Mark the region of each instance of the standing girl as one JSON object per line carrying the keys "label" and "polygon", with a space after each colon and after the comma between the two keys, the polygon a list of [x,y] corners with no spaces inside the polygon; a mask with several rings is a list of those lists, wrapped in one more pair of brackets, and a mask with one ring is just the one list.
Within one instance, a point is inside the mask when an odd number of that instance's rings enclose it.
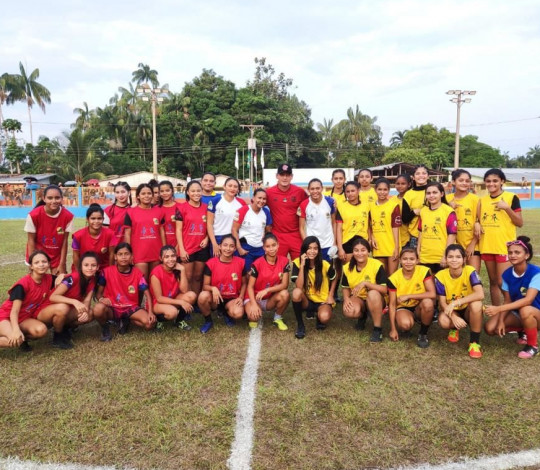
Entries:
{"label": "standing girl", "polygon": [[459,341],[459,330],[470,324],[470,340],[468,350],[470,358],[481,358],[480,335],[482,327],[483,317],[482,301],[484,297],[484,291],[479,277],[473,266],[466,265],[466,251],[460,244],[452,244],[447,247],[445,252],[447,269],[438,272],[435,276],[436,291],[439,299],[440,311],[438,321],[441,328],[450,330],[448,336],[449,341],[455,343]]}
{"label": "standing girl", "polygon": [[[133,251],[129,243],[123,242],[115,247],[115,265],[107,267],[100,273],[96,295],[98,301],[94,307],[94,317],[101,326],[102,331],[101,340],[109,342],[112,338],[109,327],[108,320],[115,320],[119,325],[119,334],[125,334],[128,329],[130,322],[146,330],[152,329],[157,321],[152,309],[152,300],[148,290],[148,285],[141,271],[132,265]],[[140,294],[144,296],[148,311],[142,308]]]}
{"label": "standing girl", "polygon": [[103,226],[104,220],[104,212],[100,205],[94,203],[87,209],[86,216],[87,226],[75,232],[72,237],[73,261],[73,266],[75,270],[79,265],[79,261],[82,253],[93,252],[99,256],[99,268],[102,269],[112,264],[114,259],[115,234],[112,230]]}
{"label": "standing girl", "polygon": [[293,307],[297,323],[296,338],[301,339],[305,338],[305,327],[302,316],[302,311],[307,311],[307,319],[316,316],[317,322],[316,328],[320,330],[325,329],[332,315],[332,309],[335,304],[334,295],[337,283],[336,273],[332,265],[323,259],[320,242],[317,237],[309,236],[303,240],[301,248],[301,256],[293,261],[291,280],[296,284],[292,294]]}
{"label": "standing girl", "polygon": [[66,316],[58,313],[42,311],[42,306],[46,301],[51,291],[54,287],[54,277],[46,272],[50,269],[50,258],[44,251],[34,251],[29,257],[30,273],[16,282],[8,292],[9,298],[0,307],[0,347],[20,347],[24,351],[30,351],[31,348],[27,341],[44,337],[47,333],[47,326],[53,325],[54,329],[53,345],[64,349],[64,343],[62,333],[65,324]]}
{"label": "standing girl", "polygon": [[383,178],[379,178],[375,183],[375,191],[377,195],[377,201],[371,204],[370,211],[371,242],[373,249],[373,256],[381,261],[388,275],[392,274],[397,269],[399,257],[399,229],[401,225],[401,217],[399,203],[395,198],[389,199],[390,185],[389,179]]}
{"label": "standing girl", "polygon": [[214,173],[210,172],[204,172],[201,179],[202,191],[202,196],[201,200],[204,204],[208,204],[212,198],[216,196],[216,192],[214,190],[216,183],[216,177]]}
{"label": "standing girl", "polygon": [[485,325],[486,334],[493,335],[497,334],[502,337],[508,330],[522,330],[527,336],[517,341],[521,344],[527,342],[524,348],[517,356],[526,359],[532,358],[538,354],[538,331],[540,327],[540,267],[529,263],[533,256],[533,249],[529,238],[525,236],[520,236],[515,240],[508,242],[508,256],[511,266],[502,274],[502,288],[504,296],[504,302],[501,306],[492,305],[486,307],[485,313],[491,317]]}
{"label": "standing girl", "polygon": [[157,321],[156,327],[159,331],[164,327],[163,322],[173,320],[178,328],[185,331],[191,330],[191,327],[185,320],[187,314],[192,312],[197,298],[195,292],[189,290],[189,283],[186,274],[185,265],[181,264],[177,262],[177,253],[173,245],[165,245],[160,252],[160,256],[161,264],[155,267],[150,274],[150,292],[153,304],[153,311]]}
{"label": "standing girl", "polygon": [[475,227],[475,232],[479,239],[479,245],[481,257],[485,264],[489,279],[491,303],[495,305],[501,305],[501,296],[502,274],[510,265],[508,261],[506,243],[516,239],[516,227],[523,227],[523,221],[520,203],[517,195],[504,191],[503,186],[506,181],[504,173],[499,169],[489,169],[484,176],[484,180],[488,194],[480,199],[478,210],[478,222]]}
{"label": "standing girl", "polygon": [[381,262],[368,256],[371,250],[369,242],[363,238],[357,238],[353,244],[353,255],[348,265],[344,265],[341,284],[343,288],[343,313],[345,317],[358,319],[356,329],[364,330],[368,310],[372,316],[374,328],[369,342],[382,342],[382,317],[385,304],[385,297],[387,293],[387,275]]}
{"label": "standing girl", "polygon": [[57,185],[50,185],[43,191],[43,203],[39,203],[28,215],[26,221],[24,229],[27,234],[26,259],[29,264],[29,258],[32,253],[37,250],[42,251],[48,255],[50,259],[50,266],[52,274],[66,273],[67,246],[69,235],[73,230],[73,214],[62,206],[62,191]]}
{"label": "standing girl", "polygon": [[159,182],[159,193],[160,197],[159,201],[159,205],[163,210],[165,222],[164,224],[165,240],[166,245],[177,246],[176,233],[176,210],[179,204],[174,200],[174,188],[171,182],[167,180]]}
{"label": "standing girl", "polygon": [[325,191],[323,195],[331,197],[335,201],[336,209],[339,209],[342,203],[346,202],[347,200],[345,193],[345,188],[346,174],[344,170],[340,169],[335,169],[332,173],[332,179],[333,187],[330,189]]}
{"label": "standing girl", "polygon": [[230,234],[222,237],[220,245],[220,255],[207,261],[204,271],[203,290],[198,297],[198,304],[205,321],[199,330],[205,335],[213,326],[211,311],[217,309],[224,317],[227,326],[234,326],[236,320],[241,319],[244,314],[244,305],[243,300],[245,296],[247,281],[245,274],[245,260],[234,255],[237,245],[237,240]]}
{"label": "standing girl", "polygon": [[147,280],[152,269],[159,264],[159,258],[161,247],[165,245],[164,220],[164,211],[158,206],[152,206],[152,201],[154,197],[152,187],[148,184],[142,183],[137,187],[136,194],[137,206],[128,209],[125,220],[125,242],[131,245],[133,252],[133,261],[135,265],[143,274]]}
{"label": "standing girl", "polygon": [[436,298],[436,291],[432,276],[429,268],[418,264],[418,256],[415,248],[407,247],[401,251],[400,256],[401,268],[388,278],[390,331],[389,336],[395,342],[399,339],[398,330],[405,334],[409,334],[417,320],[421,323],[417,344],[421,349],[429,346],[427,334],[433,319],[434,311],[434,302]]}
{"label": "standing girl", "polygon": [[473,266],[476,271],[479,272],[481,263],[477,237],[474,232],[474,226],[477,219],[479,198],[478,196],[470,192],[471,186],[471,176],[468,171],[461,169],[457,169],[452,172],[452,179],[455,189],[455,193],[446,194],[447,203],[456,211],[457,223],[457,234],[456,241],[465,249],[467,264]]}
{"label": "standing girl", "polygon": [[358,183],[351,181],[346,183],[345,187],[345,191],[347,198],[347,202],[341,205],[336,214],[336,238],[339,258],[344,262],[350,260],[352,256],[352,246],[358,238],[369,239],[368,233],[369,221],[369,205],[361,203],[358,193],[359,189]]}
{"label": "standing girl", "polygon": [[208,240],[207,231],[207,205],[201,202],[202,192],[202,186],[198,181],[192,180],[187,184],[186,191],[186,203],[178,205],[176,215],[176,236],[180,260],[186,267],[185,273],[188,280],[190,280],[190,290],[194,292],[198,295],[201,289],[202,275],[205,263],[209,258]]}
{"label": "standing girl", "polygon": [[319,179],[315,178],[309,182],[308,187],[309,198],[302,201],[299,207],[298,212],[300,218],[299,223],[299,227],[300,235],[303,240],[308,236],[316,237],[319,241],[322,248],[322,258],[329,262],[331,259],[328,253],[331,247],[336,246],[335,227],[335,202],[330,196],[323,196],[323,188],[322,183]]}
{"label": "standing girl", "polygon": [[456,215],[452,208],[447,204],[443,185],[437,182],[429,182],[426,187],[426,198],[428,206],[421,209],[418,221],[419,238],[418,239],[418,251],[420,259],[420,263],[430,268],[433,274],[437,273],[441,268],[446,266],[445,249],[451,244],[455,243],[457,230],[457,222]]}
{"label": "standing girl", "polygon": [[288,290],[290,267],[288,260],[285,256],[278,255],[279,244],[276,236],[272,233],[267,233],[263,240],[263,247],[265,255],[254,262],[250,270],[246,295],[244,301],[246,313],[249,321],[249,326],[253,328],[257,327],[257,323],[262,317],[263,312],[275,310],[273,323],[281,332],[289,329],[282,319],[282,315],[288,305],[290,298]]}
{"label": "standing girl", "polygon": [[[397,201],[399,201],[400,214],[403,214],[404,210],[403,208],[407,203],[404,198],[405,193],[410,189],[411,185],[411,177],[407,174],[400,174],[396,179],[395,184],[395,188],[398,193],[396,197]],[[408,224],[403,223],[403,219],[399,228],[399,232],[400,238],[399,243],[400,249],[402,248],[409,242],[410,236],[408,228]]]}
{"label": "standing girl", "polygon": [[115,246],[119,243],[124,241],[124,237],[125,227],[124,223],[127,210],[132,206],[131,193],[131,188],[127,182],[118,181],[114,186],[115,199],[112,205],[106,207],[104,211],[106,216],[104,223],[104,225],[109,227],[114,232],[115,236],[114,242]]}
{"label": "standing girl", "polygon": [[240,183],[234,178],[230,177],[225,181],[224,188],[224,193],[216,196],[210,200],[208,204],[207,225],[208,236],[212,245],[213,256],[219,256],[219,245],[223,236],[232,233],[232,227],[236,213],[241,207],[246,205],[245,201],[239,198],[238,194],[240,190]]}
{"label": "standing girl", "polygon": [[248,273],[252,263],[258,258],[264,255],[263,244],[263,238],[265,233],[271,231],[273,221],[269,210],[266,206],[267,194],[264,189],[259,188],[255,190],[252,200],[250,205],[246,205],[237,210],[232,227],[232,234],[237,242],[237,250],[240,255],[245,261],[245,271]]}
{"label": "standing girl", "polygon": [[364,168],[359,171],[357,180],[359,185],[359,195],[360,201],[364,204],[368,205],[375,202],[377,200],[377,196],[371,184],[373,177],[372,171],[368,168]]}
{"label": "standing girl", "polygon": [[415,248],[417,247],[419,234],[418,229],[418,219],[421,208],[425,206],[426,190],[429,174],[426,165],[420,164],[415,166],[413,174],[412,188],[407,191],[403,197],[402,210],[402,223],[408,225],[409,237],[408,246]]}

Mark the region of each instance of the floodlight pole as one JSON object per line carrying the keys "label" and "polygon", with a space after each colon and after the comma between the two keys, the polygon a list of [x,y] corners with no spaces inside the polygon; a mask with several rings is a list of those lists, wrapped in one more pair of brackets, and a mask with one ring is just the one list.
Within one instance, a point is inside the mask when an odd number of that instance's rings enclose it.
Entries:
{"label": "floodlight pole", "polygon": [[[248,140],[248,160],[250,163],[250,194],[251,192],[251,187],[253,183],[253,154],[252,150],[256,149],[256,143],[254,143],[254,133],[256,129],[260,129],[264,128],[264,125],[243,124],[239,125],[244,129],[250,129],[250,137]],[[255,180],[257,176],[255,172]]]}
{"label": "floodlight pole", "polygon": [[459,90],[450,90],[445,93],[449,95],[454,95],[457,97],[450,100],[451,102],[456,103],[457,107],[457,112],[455,146],[454,165],[454,169],[459,169],[459,162],[460,128],[460,108],[463,103],[470,103],[472,99],[468,98],[462,99],[462,95],[475,95],[477,91]]}

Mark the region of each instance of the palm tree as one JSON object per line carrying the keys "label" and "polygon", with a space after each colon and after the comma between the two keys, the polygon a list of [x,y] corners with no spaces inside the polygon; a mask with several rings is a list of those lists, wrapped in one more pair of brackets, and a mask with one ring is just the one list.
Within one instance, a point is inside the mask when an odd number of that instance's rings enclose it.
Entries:
{"label": "palm tree", "polygon": [[404,131],[398,131],[394,132],[390,141],[390,147],[395,148],[403,144],[405,136],[407,132],[407,130],[402,130]]}
{"label": "palm tree", "polygon": [[12,139],[15,140],[15,132],[21,132],[22,126],[21,122],[15,119],[5,119],[2,124],[2,128],[7,132],[11,132],[12,136]]}
{"label": "palm tree", "polygon": [[159,87],[159,81],[157,77],[158,73],[156,70],[150,68],[148,64],[138,63],[138,69],[132,73],[132,81],[137,85],[150,82],[153,88]]}
{"label": "palm tree", "polygon": [[335,132],[334,133],[333,119],[328,119],[324,118],[322,123],[317,123],[317,128],[321,135],[321,139],[325,142],[327,143],[331,143],[333,139]]}
{"label": "palm tree", "polygon": [[93,110],[89,110],[87,102],[83,102],[83,108],[74,108],[73,113],[78,115],[78,116],[74,124],[72,124],[72,128],[77,128],[82,130],[83,132],[90,128],[90,119],[94,113]]}
{"label": "palm tree", "polygon": [[81,182],[93,176],[102,169],[104,164],[95,151],[95,144],[94,140],[89,133],[84,133],[79,129],[75,129],[71,134],[67,132],[63,134],[67,141],[67,145],[64,152],[55,159],[54,164],[58,172],[63,178],[70,179]]}
{"label": "palm tree", "polygon": [[19,64],[21,74],[12,75],[13,82],[11,92],[8,98],[8,105],[16,101],[26,101],[28,108],[31,142],[33,146],[33,134],[31,114],[31,109],[35,103],[41,108],[45,114],[45,103],[51,104],[50,91],[36,80],[39,78],[39,68],[34,69],[30,75],[28,75],[21,61]]}
{"label": "palm tree", "polygon": [[377,117],[372,117],[363,114],[360,110],[357,104],[355,111],[352,107],[347,110],[348,135],[355,147],[359,147],[363,145],[371,138],[377,140],[380,136],[380,126],[376,125]]}

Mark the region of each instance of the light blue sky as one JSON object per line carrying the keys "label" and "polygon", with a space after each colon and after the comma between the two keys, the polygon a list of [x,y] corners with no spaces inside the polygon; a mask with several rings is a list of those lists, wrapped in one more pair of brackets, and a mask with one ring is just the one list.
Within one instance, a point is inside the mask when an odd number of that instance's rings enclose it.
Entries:
{"label": "light blue sky", "polygon": [[[86,101],[91,108],[106,105],[119,86],[126,86],[140,61],[159,71],[159,79],[177,93],[205,68],[211,68],[240,87],[254,75],[254,57],[265,57],[277,70],[294,79],[295,93],[311,107],[313,120],[320,123],[323,118],[343,119],[348,107],[358,104],[363,113],[378,117],[386,144],[394,131],[429,122],[455,131],[456,107],[445,93],[449,89],[478,90],[472,102],[462,107],[462,134],[477,134],[481,140],[516,157],[540,142],[540,0],[369,1],[295,1],[249,2],[208,0],[201,2],[158,0],[151,2],[57,0],[49,2],[23,0],[3,10],[0,19],[0,72],[17,73],[20,60],[30,69],[40,68],[40,80],[53,94],[45,115],[36,107],[33,112],[34,135],[57,136],[74,121],[73,109]],[[29,141],[28,120],[25,105],[20,104],[3,109],[4,116],[19,119],[23,124],[23,137]]]}

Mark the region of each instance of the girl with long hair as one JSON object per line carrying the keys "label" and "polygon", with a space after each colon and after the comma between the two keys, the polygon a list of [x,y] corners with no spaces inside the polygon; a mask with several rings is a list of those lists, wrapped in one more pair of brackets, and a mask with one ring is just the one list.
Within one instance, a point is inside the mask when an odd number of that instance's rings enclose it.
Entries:
{"label": "girl with long hair", "polygon": [[368,205],[373,203],[377,200],[377,196],[374,189],[371,185],[373,178],[373,174],[371,170],[367,168],[362,168],[364,169],[360,169],[358,174],[357,179],[359,186],[359,195],[360,201],[364,204]]}
{"label": "girl with long hair", "polygon": [[331,189],[326,190],[324,193],[325,196],[328,196],[334,199],[336,205],[336,209],[339,209],[340,205],[347,201],[345,190],[346,174],[343,169],[335,169],[332,173],[332,181],[333,185]]}
{"label": "girl with long hair", "polygon": [[414,168],[412,176],[412,187],[407,191],[403,197],[402,208],[402,223],[408,225],[409,239],[406,245],[416,248],[418,244],[419,231],[418,230],[418,219],[421,209],[425,206],[426,200],[426,187],[429,180],[429,171],[426,165],[422,164],[418,164]]}
{"label": "girl with long hair", "polygon": [[126,182],[120,181],[114,185],[114,192],[115,198],[113,203],[104,209],[106,217],[104,221],[104,225],[109,227],[114,232],[115,236],[114,244],[116,245],[124,240],[125,225],[124,224],[126,214],[128,209],[132,206],[131,189],[130,185]]}
{"label": "girl with long hair", "polygon": [[159,201],[158,205],[163,209],[165,224],[164,222],[165,241],[166,245],[177,246],[176,233],[176,211],[179,204],[174,197],[174,186],[170,181],[164,180],[159,183]]}
{"label": "girl with long hair", "polygon": [[[411,188],[412,182],[411,177],[407,174],[400,174],[395,181],[394,186],[398,194],[395,197],[399,203],[400,213],[402,215],[404,211],[403,207],[407,204],[404,198],[405,193]],[[410,238],[408,224],[403,223],[403,219],[399,228],[399,237],[400,235],[399,244],[401,250],[408,242]]]}

